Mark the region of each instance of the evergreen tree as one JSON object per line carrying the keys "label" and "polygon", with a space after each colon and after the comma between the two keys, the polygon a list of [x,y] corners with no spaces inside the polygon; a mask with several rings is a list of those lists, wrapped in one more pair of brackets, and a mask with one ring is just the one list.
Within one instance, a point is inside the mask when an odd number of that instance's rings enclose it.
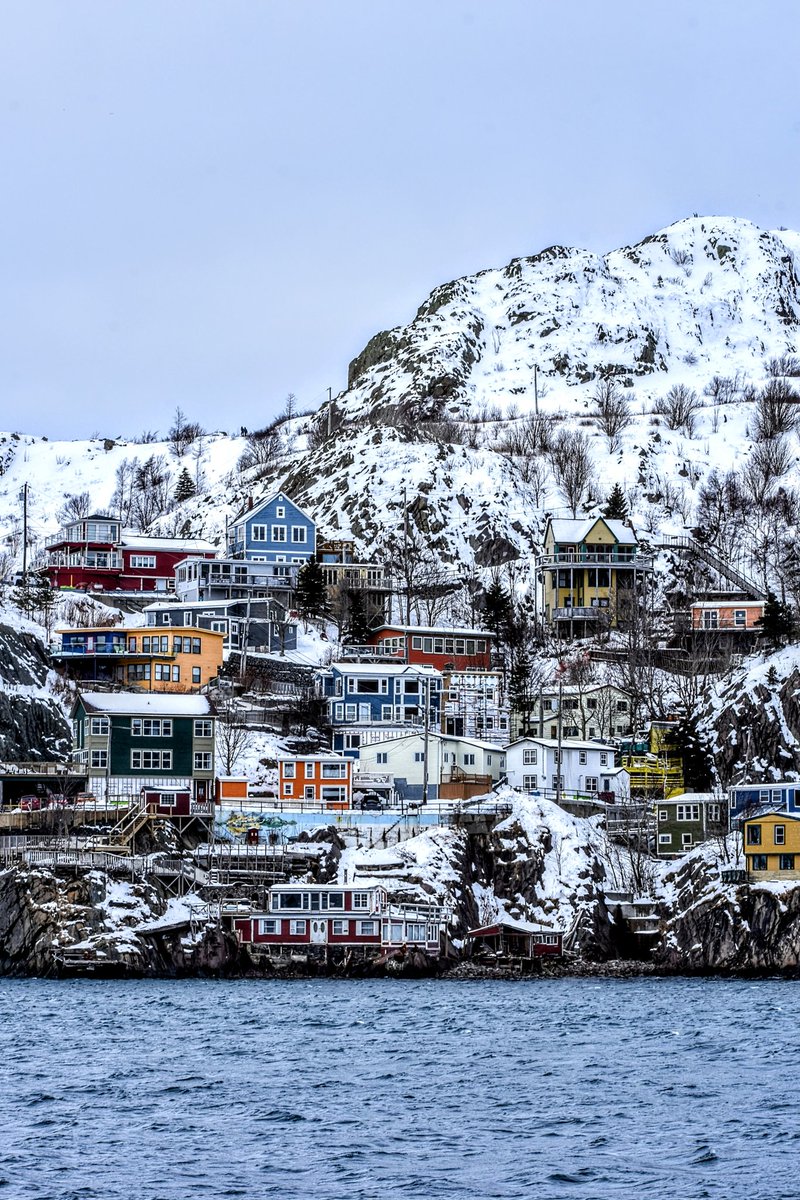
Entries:
{"label": "evergreen tree", "polygon": [[178,477],[175,489],[174,496],[175,503],[179,504],[195,495],[196,493],[196,487],[187,467],[184,466]]}
{"label": "evergreen tree", "polygon": [[353,645],[364,645],[367,641],[371,632],[371,622],[368,615],[363,593],[359,590],[351,590],[347,592],[348,602],[348,615],[344,637],[344,641]]}
{"label": "evergreen tree", "polygon": [[603,512],[603,517],[624,521],[628,519],[628,505],[622,488],[618,482],[612,489],[607,498]]}
{"label": "evergreen tree", "polygon": [[770,592],[765,603],[763,616],[756,623],[760,628],[765,639],[771,647],[778,648],[791,640],[794,629],[794,613],[788,604],[778,600],[774,593]]}
{"label": "evergreen tree", "polygon": [[499,641],[505,641],[512,614],[511,598],[496,578],[490,586],[485,595],[483,605],[483,618],[486,628],[497,635]]}
{"label": "evergreen tree", "polygon": [[299,613],[306,619],[320,617],[324,615],[327,608],[328,597],[324,573],[315,554],[308,561],[298,572],[297,581],[294,594],[294,603]]}

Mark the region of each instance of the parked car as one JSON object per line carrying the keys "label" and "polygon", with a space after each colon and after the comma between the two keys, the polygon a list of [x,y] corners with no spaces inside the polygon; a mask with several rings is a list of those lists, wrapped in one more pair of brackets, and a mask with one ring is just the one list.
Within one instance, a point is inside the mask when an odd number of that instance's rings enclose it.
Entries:
{"label": "parked car", "polygon": [[19,808],[24,811],[38,811],[42,806],[41,798],[37,795],[23,795],[19,801]]}
{"label": "parked car", "polygon": [[359,807],[363,811],[382,811],[383,807],[381,800],[376,794],[366,794],[361,798]]}

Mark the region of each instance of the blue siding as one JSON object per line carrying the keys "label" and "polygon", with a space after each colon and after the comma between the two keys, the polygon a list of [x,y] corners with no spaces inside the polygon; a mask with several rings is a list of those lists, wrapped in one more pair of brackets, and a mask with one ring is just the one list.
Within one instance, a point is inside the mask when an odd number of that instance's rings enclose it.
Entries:
{"label": "blue siding", "polygon": [[[361,673],[357,675],[333,666],[322,678],[322,694],[328,701],[330,721],[333,727],[351,727],[379,723],[395,725],[409,723],[422,724],[424,718],[425,678],[431,678],[411,667],[401,674],[382,673],[378,666],[367,675]],[[438,726],[440,720],[441,692],[441,680],[430,679],[429,705],[431,726]],[[355,691],[359,683],[375,690]]]}
{"label": "blue siding", "polygon": [[269,562],[307,561],[316,552],[316,527],[314,521],[303,513],[292,501],[282,494],[272,497],[245,514],[230,528],[228,551],[230,555],[250,560],[259,559]]}
{"label": "blue siding", "polygon": [[775,784],[751,784],[734,786],[730,790],[730,812],[732,818],[739,817],[751,810],[767,807],[785,810],[792,813],[800,813],[800,784],[794,781]]}

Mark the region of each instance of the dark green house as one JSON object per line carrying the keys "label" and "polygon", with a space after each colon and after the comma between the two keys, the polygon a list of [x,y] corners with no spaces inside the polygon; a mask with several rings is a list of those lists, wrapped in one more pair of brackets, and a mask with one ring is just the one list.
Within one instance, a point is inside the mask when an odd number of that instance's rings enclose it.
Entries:
{"label": "dark green house", "polygon": [[728,806],[719,796],[708,793],[682,793],[656,802],[656,849],[659,857],[679,857],[714,836],[724,836],[728,831]]}
{"label": "dark green house", "polygon": [[72,712],[74,745],[72,759],[86,769],[89,789],[104,796],[137,795],[143,786],[151,785],[191,787],[194,800],[204,801],[212,799],[215,768],[215,711],[206,696],[189,694],[84,692],[77,697]]}

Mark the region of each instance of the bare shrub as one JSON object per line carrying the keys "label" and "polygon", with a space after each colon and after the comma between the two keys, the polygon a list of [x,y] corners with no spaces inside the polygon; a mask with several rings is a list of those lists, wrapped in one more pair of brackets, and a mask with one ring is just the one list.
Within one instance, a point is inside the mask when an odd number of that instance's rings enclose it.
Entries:
{"label": "bare shrub", "polygon": [[793,457],[790,449],[783,436],[756,444],[742,472],[743,483],[755,503],[762,506],[779,479],[786,475],[793,463]]}
{"label": "bare shrub", "polygon": [[168,432],[171,452],[177,457],[181,457],[196,439],[204,435],[205,431],[197,422],[190,422],[180,407],[176,407],[172,426]]}
{"label": "bare shrub", "polygon": [[664,397],[660,397],[654,404],[653,412],[664,417],[667,427],[672,430],[683,430],[689,437],[694,434],[696,416],[701,407],[697,394],[694,390],[683,384],[675,384]]}
{"label": "bare shrub", "polygon": [[767,373],[771,378],[794,377],[800,377],[800,358],[793,354],[785,353],[783,355],[770,359],[767,365]]}
{"label": "bare shrub", "polygon": [[755,441],[762,442],[796,430],[800,421],[800,396],[782,379],[773,378],[763,388],[756,401],[756,412],[753,427],[753,436]]}
{"label": "bare shrub", "polygon": [[610,452],[615,452],[621,447],[621,433],[634,422],[629,401],[614,380],[600,380],[593,391],[594,411],[594,418],[599,428],[607,437]]}
{"label": "bare shrub", "polygon": [[89,491],[76,494],[65,493],[64,504],[57,511],[56,515],[59,522],[62,526],[90,515],[91,509],[91,499]]}
{"label": "bare shrub", "polygon": [[239,459],[238,466],[241,471],[256,467],[263,473],[275,464],[282,451],[282,439],[278,428],[279,422],[275,421],[263,429],[248,434],[246,447]]}
{"label": "bare shrub", "polygon": [[734,403],[741,386],[741,382],[738,374],[733,377],[726,377],[715,375],[703,390],[705,395],[711,398],[715,405],[722,405]]}

